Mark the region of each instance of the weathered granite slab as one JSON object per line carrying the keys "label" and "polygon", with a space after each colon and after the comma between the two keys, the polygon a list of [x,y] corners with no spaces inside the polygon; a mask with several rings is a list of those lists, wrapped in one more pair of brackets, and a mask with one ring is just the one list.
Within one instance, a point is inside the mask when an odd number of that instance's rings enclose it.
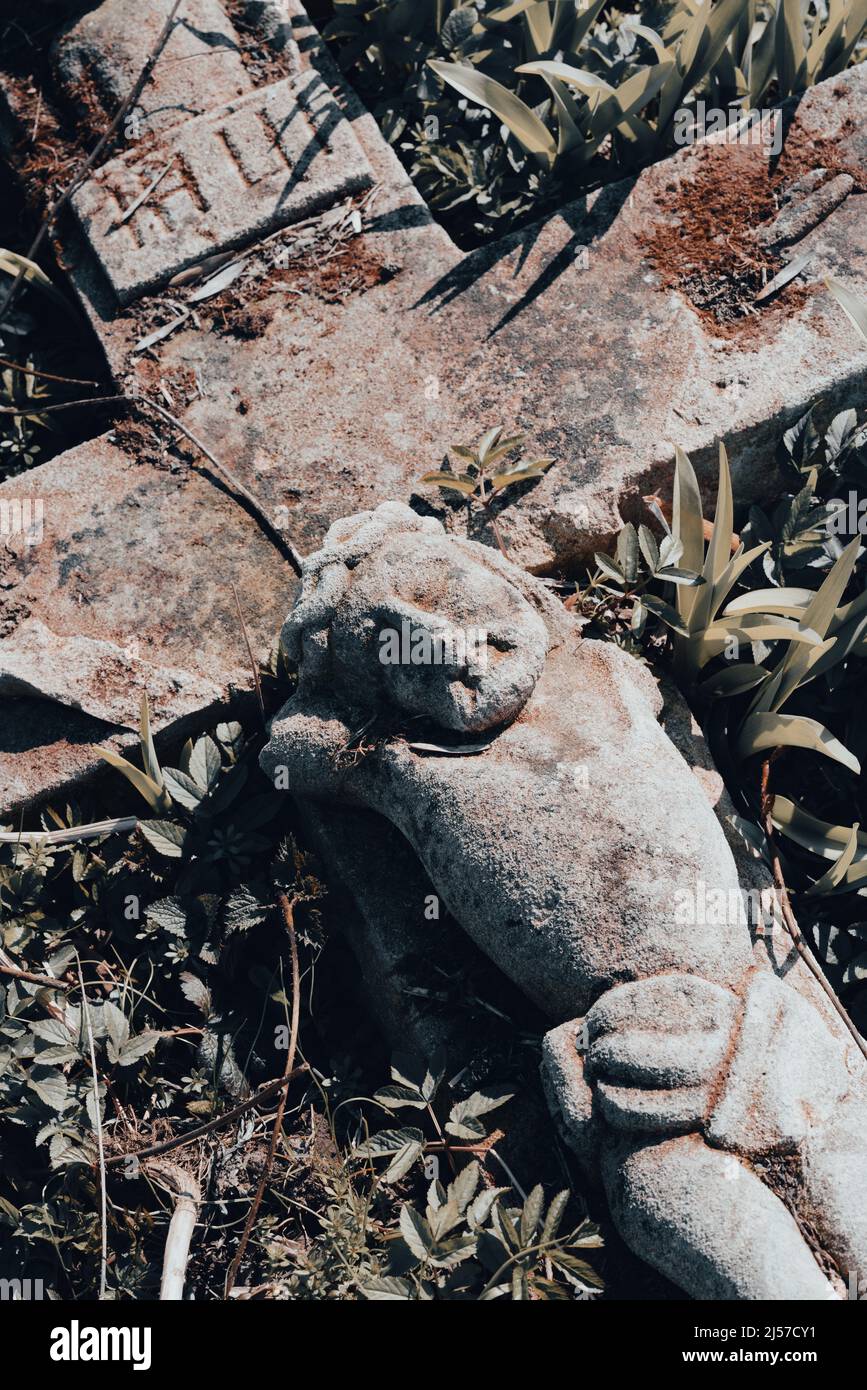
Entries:
{"label": "weathered granite slab", "polygon": [[[495,423],[526,432],[533,448],[558,460],[541,480],[509,491],[498,503],[500,528],[512,556],[534,572],[579,571],[628,518],[642,517],[642,494],[670,491],[675,444],[688,450],[711,500],[715,485],[718,438],[728,446],[738,504],[776,495],[781,483],[775,456],[782,433],[815,401],[828,413],[863,400],[867,350],[821,280],[829,273],[856,287],[867,278],[867,228],[863,194],[853,190],[789,249],[813,256],[808,275],[736,326],[717,329],[682,290],[667,286],[646,245],[654,228],[690,237],[689,188],[703,173],[707,147],[693,147],[644,172],[634,184],[618,183],[487,249],[463,257],[430,223],[378,216],[362,234],[359,252],[400,266],[391,280],[334,305],[311,291],[261,298],[265,312],[257,335],[243,340],[182,330],[156,352],[164,371],[195,359],[215,388],[189,408],[196,428],[237,459],[240,475],[275,508],[289,504],[299,546],[309,550],[340,510],[369,506],[385,496],[417,497],[446,517],[452,529],[495,543],[482,511],[443,510],[439,490],[417,485],[423,472],[437,468],[452,443],[473,441]],[[789,140],[831,142],[840,158],[867,177],[867,68],[861,66],[805,94],[789,128]],[[734,179],[744,151],[716,146],[721,179]],[[222,408],[226,398],[245,403],[243,417]],[[370,125],[356,124],[370,150]]]}
{"label": "weathered granite slab", "polygon": [[[536,571],[577,570],[640,506],[641,493],[669,486],[673,444],[687,447],[712,492],[718,435],[729,445],[738,500],[774,493],[778,483],[773,457],[781,431],[817,397],[827,410],[859,401],[867,353],[820,280],[827,270],[856,285],[867,269],[867,240],[857,180],[841,203],[822,193],[821,182],[783,184],[783,212],[818,194],[822,216],[791,250],[815,255],[806,291],[796,285],[733,331],[715,333],[684,291],[671,287],[647,248],[655,230],[690,238],[690,188],[705,177],[706,146],[688,149],[630,182],[604,190],[474,255],[464,256],[436,224],[370,115],[343,83],[299,3],[289,0],[292,42],[308,81],[321,80],[338,96],[341,130],[356,138],[377,186],[347,251],[346,287],[332,293],[312,275],[278,275],[258,251],[246,263],[252,272],[228,292],[247,317],[241,332],[206,300],[180,328],[145,352],[135,351],[144,334],[177,315],[184,289],[122,310],[79,226],[71,218],[62,231],[62,257],[122,389],[158,394],[162,384],[193,375],[200,386],[176,412],[238,475],[303,554],[317,547],[333,518],[393,495],[438,512],[451,530],[493,543],[483,515],[444,506],[440,493],[417,484],[455,442],[474,439],[495,422],[526,431],[534,448],[558,459],[544,478],[501,499],[500,527],[516,561]],[[816,167],[867,169],[863,115],[867,73],[861,66],[807,93],[798,104],[787,136]],[[207,108],[210,59],[182,62],[195,102]],[[128,62],[137,37],[114,19],[113,60]],[[718,149],[721,171],[734,185],[744,152]],[[188,190],[172,191],[171,169],[157,189],[186,205]],[[111,17],[117,0],[91,13]],[[186,129],[178,125],[164,137],[170,143]]]}
{"label": "weathered granite slab", "polygon": [[158,729],[165,730],[249,683],[249,666],[232,590],[235,583],[258,657],[268,654],[286,595],[294,591],[294,576],[285,561],[239,504],[185,463],[138,461],[103,437],[64,453],[38,469],[1,484],[0,499],[38,497],[42,506],[42,538],[35,544],[23,535],[6,535],[0,554],[0,700],[28,695],[49,700],[114,727],[135,728],[141,692],[148,692]]}
{"label": "weathered granite slab", "polygon": [[270,85],[177,126],[140,156],[134,151],[107,162],[74,196],[72,204],[87,238],[121,302],[127,303],[203,257],[241,244],[311,214],[339,198],[368,187],[373,179],[360,147],[327,86],[313,73]]}

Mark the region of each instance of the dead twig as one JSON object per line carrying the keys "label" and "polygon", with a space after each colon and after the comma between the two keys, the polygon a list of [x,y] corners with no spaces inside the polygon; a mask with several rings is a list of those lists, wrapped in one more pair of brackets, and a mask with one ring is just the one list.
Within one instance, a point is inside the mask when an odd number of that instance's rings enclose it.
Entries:
{"label": "dead twig", "polygon": [[263,726],[266,722],[266,714],[259,673],[258,664],[255,659],[251,644],[247,627],[242,611],[239,597],[235,583],[231,580],[231,586],[234,597],[243,636],[251,668]]}
{"label": "dead twig", "polygon": [[145,189],[123,212],[119,218],[115,221],[110,230],[117,230],[127,222],[145,203],[171,169],[177,156],[173,155]]}
{"label": "dead twig", "polygon": [[194,1129],[183,1134],[137,1150],[132,1150],[110,1157],[106,1162],[107,1167],[143,1161],[195,1141],[231,1123],[244,1113],[289,1084],[294,1079],[308,1071],[307,1065],[303,1064],[291,1072],[260,1087],[257,1092],[222,1115]]}
{"label": "dead twig", "polygon": [[54,374],[41,370],[31,368],[4,358],[0,356],[0,367],[10,368],[27,376],[36,377],[64,384],[75,384],[98,387],[100,383],[94,380],[73,378]]}
{"label": "dead twig", "polygon": [[[230,1297],[271,1173],[277,1148],[281,1138],[288,1091],[283,1090],[277,1110],[268,1152],[254,1199],[251,1205],[237,1249],[228,1271],[225,1288],[225,1298]],[[297,1045],[300,1017],[300,973],[297,938],[294,922],[294,909],[298,898],[290,899],[284,890],[278,890],[277,898],[289,937],[292,975],[292,996],[290,1037],[284,1074],[287,1078],[292,1072]]]}
{"label": "dead twig", "polygon": [[144,1173],[175,1198],[175,1206],[169,1225],[164,1253],[160,1292],[160,1301],[182,1301],[185,1278],[191,1241],[197,1221],[202,1198],[201,1187],[196,1177],[175,1163],[153,1158],[142,1167]]}
{"label": "dead twig", "polygon": [[807,966],[822,989],[858,1047],[863,1057],[867,1060],[867,1044],[853,1023],[812,953],[798,925],[791,906],[780,857],[773,820],[774,795],[769,788],[770,767],[775,754],[763,761],[761,781],[761,812],[764,830],[770,854],[773,877],[780,899],[784,924],[798,954]]}
{"label": "dead twig", "polygon": [[37,985],[62,990],[70,989],[70,985],[58,979],[25,970],[14,965],[9,959],[4,952],[0,951],[0,973]]}

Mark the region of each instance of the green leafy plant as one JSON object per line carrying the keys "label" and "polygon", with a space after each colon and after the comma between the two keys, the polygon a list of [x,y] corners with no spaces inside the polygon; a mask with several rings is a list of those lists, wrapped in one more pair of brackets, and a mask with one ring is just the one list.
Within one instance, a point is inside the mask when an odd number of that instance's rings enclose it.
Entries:
{"label": "green leafy plant", "polygon": [[[487,431],[476,446],[462,445],[452,446],[452,451],[465,465],[463,472],[438,471],[425,474],[420,482],[435,485],[445,491],[457,492],[466,497],[468,502],[477,501],[483,508],[501,552],[508,556],[492,507],[493,500],[510,487],[541,477],[554,462],[553,458],[538,458],[528,463],[519,458],[525,436],[520,434],[504,437],[504,427],[500,426]],[[511,457],[513,462],[504,464]]]}

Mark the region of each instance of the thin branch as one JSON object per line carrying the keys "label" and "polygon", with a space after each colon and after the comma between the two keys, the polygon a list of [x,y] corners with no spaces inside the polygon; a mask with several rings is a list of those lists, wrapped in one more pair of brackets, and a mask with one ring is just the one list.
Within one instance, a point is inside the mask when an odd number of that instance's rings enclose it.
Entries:
{"label": "thin branch", "polygon": [[58,979],[31,972],[16,966],[10,961],[4,952],[0,951],[0,973],[40,986],[63,990],[70,989],[70,985]]}
{"label": "thin branch", "polygon": [[10,368],[27,376],[36,377],[64,384],[77,384],[98,387],[100,383],[94,380],[73,378],[50,373],[43,370],[37,370],[4,358],[0,356],[0,367]]}
{"label": "thin branch", "polygon": [[130,1163],[131,1159],[141,1161],[165,1153],[194,1141],[225,1126],[262,1101],[279,1090],[287,1087],[290,1082],[309,1070],[306,1063],[294,1069],[290,1074],[266,1083],[253,1095],[220,1116],[179,1136],[136,1150],[132,1150],[107,1158],[106,1167]]}
{"label": "thin branch", "polygon": [[[281,1138],[287,1095],[284,1089],[277,1109],[268,1152],[255,1196],[250,1208],[237,1250],[228,1271],[225,1288],[225,1299],[230,1297],[271,1173],[278,1145]],[[298,899],[290,899],[283,890],[278,890],[277,897],[289,937],[292,974],[292,1000],[290,1038],[287,1053],[284,1077],[292,1073],[297,1045],[300,1017],[300,974],[297,937],[294,922],[294,909]]]}
{"label": "thin branch", "polygon": [[27,416],[52,414],[71,409],[101,405],[130,403],[130,398],[119,395],[88,398],[42,406],[6,406],[0,407],[0,414]]}
{"label": "thin branch", "polygon": [[106,1170],[102,1124],[99,1100],[99,1086],[94,1037],[89,1006],[85,989],[80,958],[76,951],[76,958],[81,995],[82,1010],[87,1031],[93,1079],[94,1109],[93,1117],[97,1135],[100,1175],[100,1195],[101,1250],[99,1300],[105,1300],[107,1290],[107,1203]]}
{"label": "thin branch", "polygon": [[142,193],[128,206],[110,230],[120,229],[145,203],[171,169],[177,157],[173,155]]}
{"label": "thin branch", "polygon": [[772,756],[763,762],[761,784],[761,811],[764,830],[770,853],[773,878],[780,897],[784,923],[796,950],[815,978],[858,1047],[862,1055],[867,1061],[867,1043],[855,1026],[811,951],[802,933],[792,910],[781,862],[773,820],[774,794],[769,791],[769,779]]}

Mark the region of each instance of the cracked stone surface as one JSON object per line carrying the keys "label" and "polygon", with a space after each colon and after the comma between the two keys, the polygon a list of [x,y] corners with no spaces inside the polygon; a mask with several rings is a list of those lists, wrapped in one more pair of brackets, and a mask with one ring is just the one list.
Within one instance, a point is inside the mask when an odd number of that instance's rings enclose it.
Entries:
{"label": "cracked stone surface", "polygon": [[[249,668],[230,583],[236,584],[258,656],[267,657],[287,593],[295,591],[294,575],[255,523],[235,502],[186,465],[160,468],[126,454],[104,437],[66,452],[38,469],[0,484],[0,498],[39,497],[43,508],[43,540],[34,546],[21,535],[5,537],[0,554],[0,601],[7,618],[0,639],[0,699],[4,713],[0,765],[0,805],[14,803],[31,790],[34,775],[48,788],[56,785],[57,740],[62,727],[58,711],[69,716],[67,771],[83,772],[98,763],[92,747],[106,730],[135,729],[140,694],[147,691],[158,728],[182,730],[187,719],[249,684]],[[36,767],[36,749],[44,749],[45,767]],[[24,695],[43,697],[28,705]]]}
{"label": "cracked stone surface", "polygon": [[[789,287],[742,331],[716,335],[682,292],[665,287],[647,252],[646,232],[666,221],[690,234],[684,199],[713,142],[684,150],[638,177],[580,200],[541,223],[469,256],[460,252],[433,219],[369,115],[343,83],[299,4],[288,5],[291,39],[269,4],[247,6],[285,60],[286,81],[322,79],[345,115],[334,129],[357,142],[376,185],[338,289],[292,265],[282,279],[258,250],[236,292],[247,319],[238,330],[205,301],[174,331],[147,350],[136,350],[143,338],[185,312],[185,290],[148,293],[120,308],[106,272],[74,217],[62,226],[59,251],[121,390],[169,391],[177,415],[226,462],[303,555],[316,549],[334,519],[392,495],[442,517],[451,531],[493,544],[485,517],[444,506],[440,493],[417,482],[455,442],[475,439],[493,423],[527,431],[532,447],[558,460],[542,479],[505,496],[498,521],[512,555],[532,571],[572,570],[640,510],[641,493],[669,487],[674,443],[687,449],[712,492],[718,435],[727,441],[739,501],[773,494],[779,482],[771,460],[781,433],[817,397],[829,410],[854,403],[867,366],[867,352],[819,281],[827,270],[854,284],[863,276],[867,243],[862,195],[854,186],[789,249],[813,256],[804,292]],[[148,90],[154,131],[120,160],[127,172],[137,157],[159,174],[158,150],[186,140],[194,115],[210,129],[216,108],[239,98],[255,106],[275,84],[254,90],[238,53],[238,36],[217,0],[201,1]],[[106,0],[81,19],[57,46],[58,89],[51,98],[74,110],[87,74],[109,108],[127,87],[168,8],[164,0],[140,23],[133,0]],[[823,152],[825,175],[797,179],[783,191],[780,214],[796,219],[812,197],[824,208],[840,178],[837,167],[865,168],[864,98],[867,76],[863,65],[806,93],[786,136]],[[133,268],[119,272],[129,295],[168,268]],[[46,553],[44,586],[33,616],[50,631],[51,570]],[[27,787],[36,798],[51,777],[47,756],[44,770],[32,759]],[[50,689],[71,704],[83,693],[56,672]],[[154,193],[185,199],[169,172]],[[16,93],[7,91],[7,147],[15,123]],[[737,166],[744,153],[723,143],[719,157]],[[212,535],[213,522],[202,508],[201,534]],[[169,86],[183,73],[182,104]],[[124,645],[125,633],[105,631],[105,639]]]}

